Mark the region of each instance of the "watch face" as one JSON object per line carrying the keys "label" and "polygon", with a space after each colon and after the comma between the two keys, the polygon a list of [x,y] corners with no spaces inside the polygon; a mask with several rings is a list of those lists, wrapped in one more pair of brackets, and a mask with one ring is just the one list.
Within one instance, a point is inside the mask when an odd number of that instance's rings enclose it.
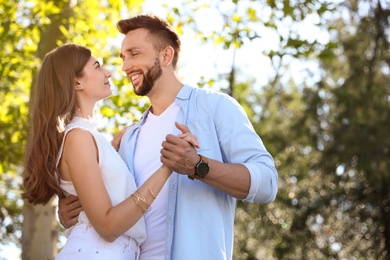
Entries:
{"label": "watch face", "polygon": [[197,170],[197,174],[202,177],[205,177],[209,171],[209,167],[207,163],[203,162],[202,162],[198,165]]}

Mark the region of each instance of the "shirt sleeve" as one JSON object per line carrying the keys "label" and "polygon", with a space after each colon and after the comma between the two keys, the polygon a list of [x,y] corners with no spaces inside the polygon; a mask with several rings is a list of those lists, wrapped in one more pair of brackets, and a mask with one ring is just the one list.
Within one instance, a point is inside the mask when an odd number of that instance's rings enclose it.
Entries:
{"label": "shirt sleeve", "polygon": [[228,163],[240,163],[247,167],[251,180],[249,192],[244,201],[265,203],[272,202],[276,196],[278,188],[278,175],[272,155],[266,149],[260,137],[255,131],[244,110],[238,102],[229,96],[225,95],[219,103],[215,112],[214,118],[220,144],[224,161]]}

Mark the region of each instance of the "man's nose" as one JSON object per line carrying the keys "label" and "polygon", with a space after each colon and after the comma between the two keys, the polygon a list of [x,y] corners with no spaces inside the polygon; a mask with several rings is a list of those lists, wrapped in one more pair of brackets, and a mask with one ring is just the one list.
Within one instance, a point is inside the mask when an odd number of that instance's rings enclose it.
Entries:
{"label": "man's nose", "polygon": [[129,61],[125,59],[123,61],[122,67],[122,71],[126,73],[126,72],[130,70],[131,66],[131,65],[130,61]]}

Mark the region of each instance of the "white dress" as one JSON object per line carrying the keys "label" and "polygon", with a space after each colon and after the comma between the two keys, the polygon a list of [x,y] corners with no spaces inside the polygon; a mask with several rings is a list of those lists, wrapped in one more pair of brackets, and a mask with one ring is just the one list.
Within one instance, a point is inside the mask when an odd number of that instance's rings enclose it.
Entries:
{"label": "white dress", "polygon": [[[112,243],[105,241],[95,230],[90,223],[85,212],[81,212],[78,218],[78,223],[73,227],[65,232],[67,236],[67,241],[64,247],[56,257],[57,260],[62,259],[120,259],[137,259],[139,252],[139,245],[146,240],[146,229],[143,217],[130,229]],[[122,159],[104,136],[96,130],[96,125],[93,121],[75,117],[66,128],[63,141],[57,159],[57,167],[63,152],[64,140],[69,131],[75,128],[81,128],[90,132],[96,141],[99,157],[99,165],[106,188],[110,196],[111,201],[114,206],[120,203],[132,194],[137,188],[133,176]],[[72,182],[63,180],[60,180],[60,185],[63,190],[65,195],[77,195]]]}

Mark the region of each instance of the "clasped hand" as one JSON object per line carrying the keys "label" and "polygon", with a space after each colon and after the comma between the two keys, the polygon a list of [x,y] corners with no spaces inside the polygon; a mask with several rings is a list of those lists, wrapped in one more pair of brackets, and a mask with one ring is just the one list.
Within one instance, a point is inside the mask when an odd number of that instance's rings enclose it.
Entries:
{"label": "clasped hand", "polygon": [[165,141],[162,142],[161,157],[161,162],[165,165],[170,168],[174,171],[180,174],[193,175],[195,172],[195,166],[199,160],[199,156],[197,153],[196,148],[200,148],[197,138],[190,131],[188,127],[177,122],[175,124],[178,129],[183,133],[177,136],[170,134],[167,135]]}

